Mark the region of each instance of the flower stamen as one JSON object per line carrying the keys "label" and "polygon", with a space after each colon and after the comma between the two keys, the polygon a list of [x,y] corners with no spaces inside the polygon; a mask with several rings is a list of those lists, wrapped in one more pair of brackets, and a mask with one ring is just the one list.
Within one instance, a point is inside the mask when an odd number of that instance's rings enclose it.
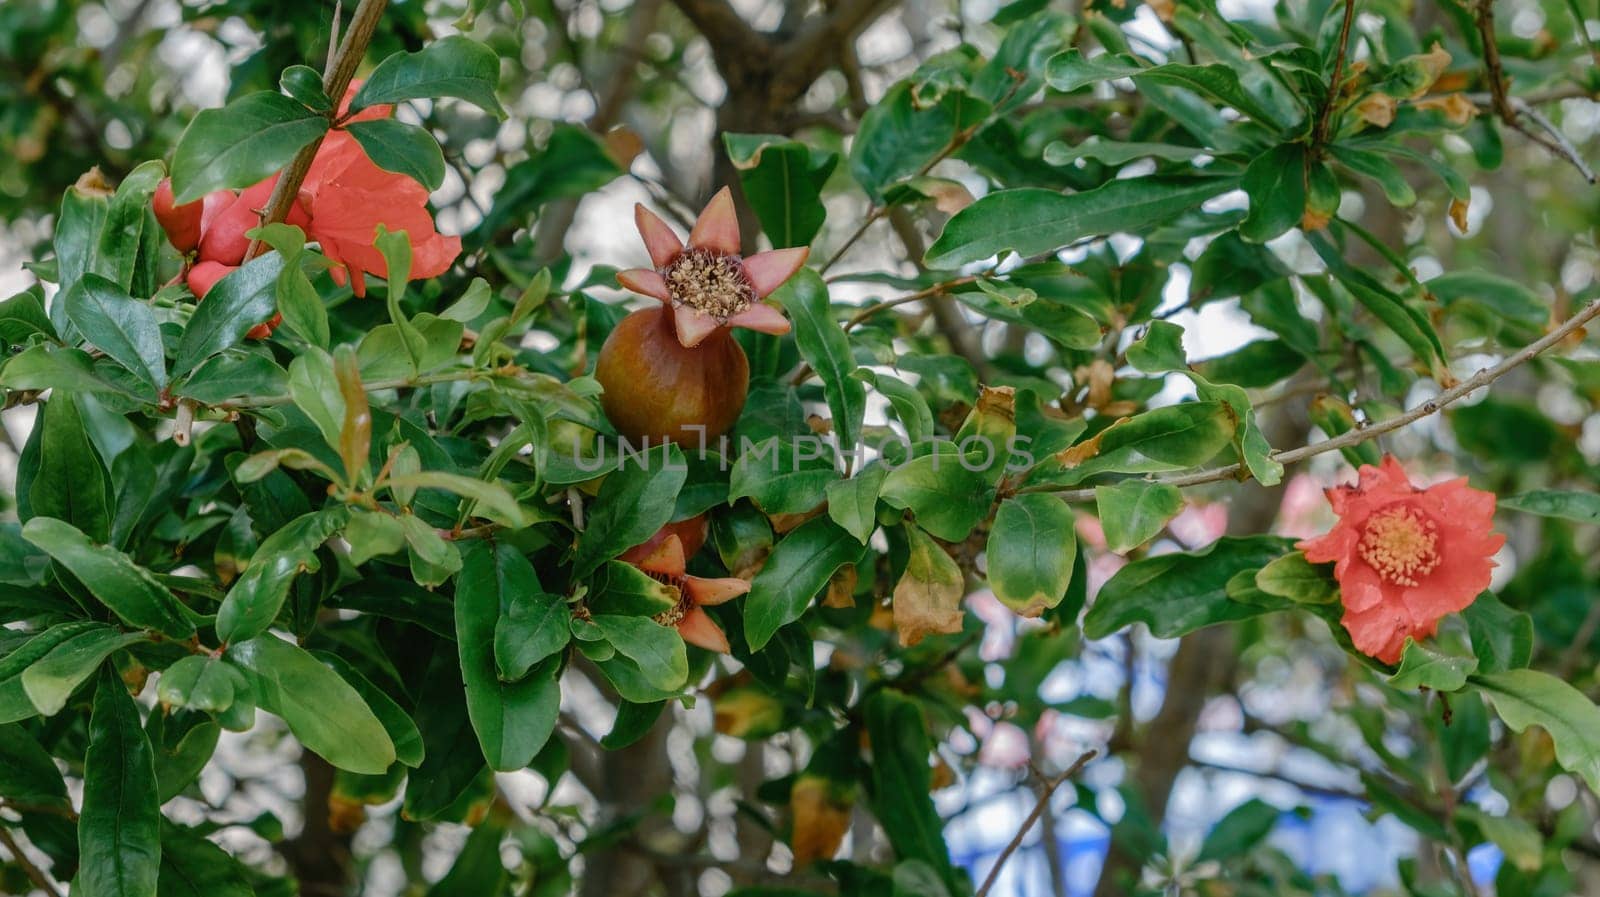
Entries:
{"label": "flower stamen", "polygon": [[1437,548],[1437,528],[1435,523],[1415,508],[1402,506],[1381,509],[1366,520],[1358,546],[1361,557],[1386,581],[1398,585],[1416,587],[1420,579],[1436,569],[1441,561]]}
{"label": "flower stamen", "polygon": [[674,306],[685,305],[715,317],[723,323],[749,308],[757,299],[755,289],[738,256],[724,255],[692,247],[685,250],[665,268],[661,270]]}
{"label": "flower stamen", "polygon": [[676,598],[676,602],[672,608],[654,616],[653,620],[662,626],[674,626],[686,616],[694,606],[686,588],[686,576],[677,576],[667,573],[645,570],[646,575],[662,584],[672,591]]}

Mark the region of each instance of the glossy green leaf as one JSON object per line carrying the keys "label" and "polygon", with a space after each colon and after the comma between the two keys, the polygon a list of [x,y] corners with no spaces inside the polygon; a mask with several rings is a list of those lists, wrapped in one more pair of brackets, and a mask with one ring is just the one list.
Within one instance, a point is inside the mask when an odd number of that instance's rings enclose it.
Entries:
{"label": "glossy green leaf", "polygon": [[301,516],[263,540],[243,572],[231,587],[217,612],[216,627],[219,639],[227,643],[247,640],[265,632],[276,618],[297,575],[304,570],[316,570],[319,566],[316,550],[343,527],[349,515],[344,506],[335,507]]}
{"label": "glossy green leaf", "polygon": [[918,705],[906,696],[891,690],[879,690],[864,701],[866,729],[872,748],[870,796],[874,813],[897,857],[906,860],[919,860],[930,865],[947,885],[956,886],[957,880],[942,833],[943,825],[930,797],[931,775],[928,756],[933,747],[928,736],[928,723]]}
{"label": "glossy green leaf", "polygon": [[1239,230],[1241,236],[1252,243],[1263,243],[1279,236],[1300,224],[1306,205],[1306,149],[1301,143],[1284,143],[1256,158],[1245,171],[1240,184],[1250,199],[1249,210]]}
{"label": "glossy green leaf", "polygon": [[939,538],[953,542],[961,541],[987,516],[994,496],[994,490],[984,473],[991,465],[970,464],[951,443],[940,443],[932,453],[915,458],[890,471],[883,482],[880,495],[891,506],[909,509],[921,527]]}
{"label": "glossy green leaf", "polygon": [[1015,496],[1001,503],[992,524],[986,546],[987,570],[990,585],[997,597],[1020,616],[1034,617],[1059,604],[1065,596],[1072,577],[1077,551],[1075,516],[1065,503],[1053,496],[1035,493]]}
{"label": "glossy green leaf", "polygon": [[738,171],[745,196],[775,248],[808,246],[823,224],[826,212],[821,200],[821,190],[838,162],[836,153],[815,150],[798,141],[777,135],[724,133],[722,139],[730,160]]}
{"label": "glossy green leaf", "polygon": [[754,579],[744,605],[744,628],[750,650],[757,651],[766,645],[781,627],[799,618],[839,567],[858,562],[866,548],[855,537],[825,517],[817,517],[797,527],[778,542]]}
{"label": "glossy green leaf", "polygon": [[652,450],[647,461],[628,459],[602,483],[586,528],[578,537],[573,564],[575,577],[584,577],[602,563],[643,542],[670,520],[678,494],[687,479],[687,469],[680,452],[674,445],[670,451]]}
{"label": "glossy green leaf", "polygon": [[251,873],[241,862],[197,831],[165,822],[160,833],[161,857],[156,893],[161,897],[253,897],[256,893],[251,884]]}
{"label": "glossy green leaf", "polygon": [[495,95],[499,85],[499,59],[493,50],[483,44],[460,35],[452,35],[430,42],[420,51],[395,53],[382,61],[368,76],[348,107],[352,113],[375,105],[396,103],[404,100],[446,97],[463,99],[502,119],[506,115]]}
{"label": "glossy green leaf", "polygon": [[1313,564],[1306,560],[1303,553],[1296,551],[1277,559],[1262,568],[1254,577],[1255,585],[1263,591],[1303,604],[1331,604],[1337,602],[1340,596],[1339,587],[1332,574],[1332,566],[1328,564]]}
{"label": "glossy green leaf", "polygon": [[1173,638],[1209,625],[1257,616],[1272,608],[1238,602],[1229,597],[1226,584],[1238,573],[1257,570],[1290,550],[1290,540],[1269,536],[1225,537],[1198,551],[1172,553],[1138,560],[1122,568],[1105,583],[1083,621],[1084,634],[1092,639],[1103,638],[1136,622],[1145,623],[1158,638]]}
{"label": "glossy green leaf", "polygon": [[1454,692],[1464,687],[1470,675],[1477,669],[1478,661],[1476,657],[1464,657],[1447,654],[1422,645],[1408,636],[1405,642],[1401,661],[1397,671],[1389,680],[1390,685],[1399,689],[1425,688],[1442,692]]}
{"label": "glossy green leaf", "polygon": [[431,192],[438,189],[445,177],[445,160],[437,141],[432,135],[418,126],[392,119],[380,119],[371,121],[354,121],[345,126],[348,131],[359,142],[369,158],[380,168],[410,177]]}
{"label": "glossy green leaf", "polygon": [[615,649],[617,657],[600,665],[624,699],[645,703],[678,694],[686,686],[689,668],[684,640],[674,628],[663,625],[647,617],[632,616],[594,615],[593,622],[608,644]]}
{"label": "glossy green leaf", "polygon": [[1098,517],[1105,537],[1107,549],[1113,553],[1125,554],[1153,539],[1186,505],[1182,492],[1175,486],[1135,479],[1130,479],[1108,486],[1096,486],[1094,490]]}
{"label": "glossy green leaf", "polygon": [[242,669],[252,681],[257,706],[282,718],[302,744],[337,768],[364,774],[382,774],[396,759],[395,746],[378,717],[350,684],[301,648],[268,634],[230,645],[224,657]]}
{"label": "glossy green leaf", "polygon": [[1124,473],[1139,474],[1178,470],[1205,464],[1230,444],[1237,421],[1225,403],[1208,401],[1184,403],[1156,408],[1120,421],[1097,434],[1091,441],[1076,446],[1056,458],[1055,466],[1045,465],[1042,470],[1049,482],[1070,486],[1098,473]]}
{"label": "glossy green leaf", "polygon": [[175,596],[157,581],[150,572],[132,562],[125,554],[111,547],[96,544],[71,524],[53,518],[35,517],[23,527],[22,536],[45,551],[83,583],[91,593],[130,626],[155,629],[179,640],[194,636],[195,630]]}
{"label": "glossy green leaf", "polygon": [[[17,484],[18,493],[28,495],[27,510],[18,515],[54,518],[68,522],[96,542],[110,540],[113,511],[113,483],[90,439],[84,415],[84,400],[58,389],[40,411],[42,419],[36,423],[38,454],[31,465],[25,456]],[[31,472],[31,483],[23,482]]]}
{"label": "glossy green leaf", "polygon": [[1479,673],[1468,680],[1487,697],[1502,720],[1514,731],[1521,732],[1534,725],[1544,728],[1554,743],[1557,762],[1565,769],[1579,776],[1593,789],[1600,789],[1600,710],[1581,692],[1565,681],[1542,671],[1522,669],[1501,672]]}
{"label": "glossy green leaf", "polygon": [[167,382],[164,352],[160,332],[154,313],[149,305],[130,296],[113,282],[93,273],[88,273],[62,296],[68,318],[89,343],[103,352],[157,391],[165,387]]}
{"label": "glossy green leaf", "polygon": [[275,287],[283,265],[282,257],[277,252],[269,252],[246,263],[217,282],[198,306],[188,322],[176,348],[172,369],[174,375],[187,374],[207,359],[241,342],[249,330],[271,318],[276,308]]}
{"label": "glossy green leaf", "polygon": [[533,669],[524,680],[507,683],[500,679],[495,653],[497,623],[511,613],[514,595],[539,592],[541,587],[530,563],[513,545],[478,540],[464,552],[462,572],[458,578],[455,602],[455,626],[469,717],[490,768],[506,772],[527,766],[548,740],[556,723],[561,698],[555,663]]}
{"label": "glossy green leaf", "polygon": [[877,524],[876,514],[879,494],[890,469],[882,464],[873,463],[867,466],[850,479],[830,481],[826,488],[827,512],[832,521],[866,545]]}
{"label": "glossy green leaf", "polygon": [[952,269],[1010,251],[1026,257],[1059,249],[1084,238],[1116,233],[1135,233],[1165,221],[1237,186],[1237,182],[1227,177],[1193,178],[1152,176],[1113,180],[1097,188],[1080,193],[1066,194],[1035,188],[1001,190],[987,195],[953,216],[928,251],[925,262],[933,268]]}
{"label": "glossy green leaf", "polygon": [[1510,608],[1491,592],[1483,592],[1461,613],[1468,626],[1474,652],[1479,661],[1479,672],[1494,673],[1523,668],[1529,665],[1532,656],[1534,635],[1534,625],[1530,615]]}
{"label": "glossy green leaf", "polygon": [[1600,523],[1600,496],[1590,492],[1551,490],[1536,490],[1498,500],[1500,508],[1591,524]]}
{"label": "glossy green leaf", "polygon": [[864,384],[853,376],[856,366],[847,336],[833,316],[828,290],[820,275],[808,268],[803,268],[774,295],[787,311],[794,326],[796,342],[802,355],[822,381],[838,445],[846,451],[852,451],[857,444],[866,408]]}
{"label": "glossy green leaf", "polygon": [[181,204],[196,200],[213,190],[246,188],[278,172],[287,165],[301,148],[327,132],[327,118],[276,92],[258,92],[245,95],[219,109],[207,109],[197,113],[179,139],[174,152],[171,176],[175,202]]}
{"label": "glossy green leaf", "polygon": [[78,826],[80,865],[73,891],[93,897],[155,897],[161,857],[160,828],[161,816],[152,748],[142,729],[138,707],[129,696],[126,687],[114,671],[107,668],[98,683],[89,725],[89,744],[84,760],[84,795]]}

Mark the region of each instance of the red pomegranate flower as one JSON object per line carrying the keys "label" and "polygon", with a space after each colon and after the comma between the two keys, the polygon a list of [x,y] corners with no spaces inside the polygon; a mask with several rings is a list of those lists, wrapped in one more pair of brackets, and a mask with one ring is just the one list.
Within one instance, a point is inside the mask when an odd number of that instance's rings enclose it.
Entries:
{"label": "red pomegranate flower", "polygon": [[675,589],[679,596],[677,606],[653,618],[663,626],[674,626],[685,641],[712,651],[726,653],[731,649],[726,635],[714,620],[704,611],[703,607],[721,604],[748,592],[751,584],[738,578],[703,578],[686,574],[686,556],[683,542],[678,533],[664,528],[665,537],[657,536],[624,554],[623,558],[659,581]]}
{"label": "red pomegranate flower", "polygon": [[1490,532],[1496,499],[1493,493],[1471,488],[1464,477],[1420,489],[1412,485],[1396,458],[1385,454],[1380,467],[1361,466],[1358,485],[1332,488],[1325,492],[1339,521],[1326,535],[1296,543],[1311,563],[1334,562],[1345,612],[1342,621],[1358,650],[1389,663],[1399,662],[1406,636],[1419,640],[1433,634],[1441,617],[1464,609],[1490,584],[1493,556],[1505,542],[1505,535]]}
{"label": "red pomegranate flower", "polygon": [[[428,190],[410,177],[379,168],[346,130],[336,128],[327,134],[287,216],[288,223],[301,227],[335,265],[329,273],[340,286],[349,281],[356,296],[365,295],[365,273],[388,277],[386,261],[374,245],[377,226],[408,233],[412,248],[412,277],[423,280],[445,273],[461,251],[460,238],[438,234],[427,206]],[[158,214],[179,250],[199,249],[194,264],[185,277],[197,299],[243,262],[250,240],[246,233],[258,225],[278,176],[274,175],[238,193],[217,190],[200,201],[173,209],[170,204],[170,187],[165,180],[155,202]],[[394,107],[381,105],[363,110],[342,123],[387,118]],[[361,84],[353,81],[341,105],[342,115]],[[250,331],[252,337],[265,337],[278,319]]]}
{"label": "red pomegranate flower", "polygon": [[790,324],[780,311],[762,301],[804,265],[809,250],[805,247],[767,251],[742,259],[738,221],[729,189],[725,187],[715,195],[698,217],[686,247],[667,224],[642,205],[635,205],[636,224],[655,269],[632,269],[618,272],[618,280],[625,288],[660,300],[673,310],[676,334],[683,347],[694,347],[724,324],[779,335],[789,332]]}

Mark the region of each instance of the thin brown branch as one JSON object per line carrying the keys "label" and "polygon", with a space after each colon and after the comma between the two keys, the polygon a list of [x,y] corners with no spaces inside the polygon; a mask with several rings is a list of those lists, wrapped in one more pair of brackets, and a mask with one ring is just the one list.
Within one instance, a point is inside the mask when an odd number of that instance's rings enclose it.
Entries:
{"label": "thin brown branch", "polygon": [[[1482,44],[1490,108],[1504,123],[1555,155],[1573,164],[1588,183],[1597,184],[1597,176],[1561,131],[1526,101],[1510,96],[1495,32],[1493,0],[1477,0],[1473,8],[1474,22]],[[1533,123],[1538,131],[1523,122],[1524,117]]]}
{"label": "thin brown branch", "polygon": [[0,842],[12,856],[15,863],[19,866],[34,885],[50,897],[61,897],[61,892],[49,876],[29,858],[5,826],[0,824]]}
{"label": "thin brown branch", "polygon": [[[1314,444],[1293,449],[1273,452],[1270,457],[1281,464],[1290,465],[1324,453],[1350,447],[1399,429],[1435,413],[1475,391],[1486,386],[1560,342],[1600,314],[1600,298],[1593,301],[1559,327],[1492,367],[1483,369],[1465,380],[1399,415]],[[1147,478],[1148,482],[1184,487],[1241,478],[1247,475],[1240,463],[1175,476]],[[1061,490],[1045,485],[1022,488],[1019,492],[1052,492],[1067,502],[1085,502],[1095,499],[1094,488]]]}
{"label": "thin brown branch", "polygon": [[987,897],[1007,861],[1020,846],[1027,833],[1047,810],[1052,796],[1058,787],[1079,773],[1099,752],[1091,749],[1081,755],[1061,774],[1044,782],[1038,799],[1034,807],[1012,839],[1002,850],[976,893],[976,897]]}
{"label": "thin brown branch", "polygon": [[1334,65],[1330,79],[1327,96],[1322,105],[1313,131],[1310,145],[1314,153],[1319,152],[1326,143],[1332,114],[1341,94],[1341,87],[1347,57],[1349,50],[1349,41],[1356,10],[1355,0],[1346,0],[1338,41]]}
{"label": "thin brown branch", "polygon": [[[361,0],[336,54],[331,56],[323,74],[323,90],[332,100],[337,110],[375,32],[387,5],[387,0]],[[280,176],[271,194],[261,220],[263,225],[285,221],[291,210],[323,139],[321,135],[300,150]],[[254,257],[266,250],[260,241],[253,240],[246,257]]]}

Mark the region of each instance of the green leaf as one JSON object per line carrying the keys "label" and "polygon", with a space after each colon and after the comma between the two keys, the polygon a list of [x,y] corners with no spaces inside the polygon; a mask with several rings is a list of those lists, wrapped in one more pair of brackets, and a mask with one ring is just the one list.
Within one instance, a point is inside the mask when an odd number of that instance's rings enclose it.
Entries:
{"label": "green leaf", "polygon": [[403,230],[391,232],[381,223],[377,228],[374,244],[382,253],[388,274],[386,293],[386,303],[390,319],[396,330],[410,363],[410,373],[415,374],[423,370],[427,351],[427,341],[413,321],[404,314],[401,303],[411,272],[413,259],[409,233]]}
{"label": "green leaf", "polygon": [[1269,835],[1282,813],[1278,808],[1258,799],[1252,798],[1232,810],[1220,820],[1206,837],[1196,858],[1195,863],[1226,860],[1245,855]]}
{"label": "green leaf", "polygon": [[1478,658],[1449,655],[1424,646],[1408,636],[1405,641],[1401,662],[1396,672],[1389,680],[1389,684],[1399,690],[1425,688],[1442,692],[1455,692],[1464,687],[1469,677],[1478,667]]}
{"label": "green leaf", "polygon": [[345,410],[345,405],[334,370],[333,359],[326,351],[313,348],[296,357],[289,365],[288,392],[294,403],[317,427],[329,447],[337,451]]}
{"label": "green leaf", "polygon": [[268,634],[230,645],[224,657],[241,668],[252,681],[256,705],[282,718],[296,737],[306,747],[340,769],[363,774],[382,774],[396,759],[395,746],[380,720],[352,685],[301,648]]}
{"label": "green leaf", "polygon": [[853,376],[856,366],[847,336],[833,316],[828,290],[820,275],[808,268],[803,268],[774,295],[787,310],[794,325],[796,342],[803,357],[822,380],[838,443],[845,451],[852,451],[857,444],[866,408],[864,384]]}
{"label": "green leaf", "polygon": [[1591,524],[1600,523],[1600,496],[1593,493],[1555,490],[1537,490],[1499,500],[1499,508]]}
{"label": "green leaf", "polygon": [[928,722],[916,703],[898,692],[880,689],[864,701],[866,728],[872,751],[870,796],[873,811],[898,859],[919,860],[931,866],[949,887],[960,886],[942,834],[943,824],[931,799],[931,771],[928,758],[933,746],[930,742]]}
{"label": "green leaf", "polygon": [[472,513],[513,528],[520,528],[528,524],[527,516],[506,487],[497,482],[489,482],[471,477],[439,471],[419,471],[414,473],[392,474],[389,481],[392,488],[411,489],[438,489],[452,492],[472,502]]}
{"label": "green leaf", "polygon": [[[480,225],[463,238],[464,248],[470,253],[510,229],[525,225],[546,203],[559,199],[579,197],[599,189],[624,174],[597,135],[580,126],[559,123],[554,128],[544,149],[507,169],[504,183],[495,194],[494,203]],[[487,351],[487,344],[479,342],[482,351]]]}
{"label": "green leaf", "polygon": [[1183,88],[1212,98],[1234,108],[1267,126],[1284,129],[1292,128],[1298,121],[1284,121],[1243,86],[1239,73],[1225,64],[1191,65],[1172,63],[1152,67],[1144,65],[1130,55],[1109,53],[1087,60],[1078,49],[1069,49],[1051,58],[1048,64],[1046,79],[1056,90],[1071,91],[1101,81],[1129,77],[1136,82]]}
{"label": "green leaf", "polygon": [[1296,551],[1275,560],[1263,567],[1254,577],[1255,586],[1266,593],[1286,598],[1300,604],[1324,605],[1336,603],[1340,597],[1339,587],[1332,575],[1332,567],[1328,564],[1313,564],[1306,560],[1303,553]]}
{"label": "green leaf", "polygon": [[357,691],[380,721],[395,746],[397,760],[408,767],[416,768],[426,759],[420,730],[408,713],[393,699],[344,658],[327,651],[315,651],[313,656],[340,676]]}
{"label": "green leaf", "polygon": [[537,664],[565,648],[570,640],[571,608],[561,596],[544,592],[539,586],[530,565],[525,571],[531,582],[520,582],[507,598],[507,610],[499,618],[495,626],[493,647],[497,670],[502,681],[514,681],[521,679]]}
{"label": "green leaf", "polygon": [[[144,295],[154,291],[154,252],[151,246],[160,244],[153,236],[155,223],[149,211],[153,194],[166,172],[164,164],[156,159],[139,165],[122,180],[107,206],[105,219],[98,236],[93,255],[84,272],[103,276],[113,284],[118,292],[125,294],[136,291]],[[69,289],[76,284],[63,281],[62,286]],[[152,233],[146,233],[147,224],[151,226]]]}
{"label": "green leaf", "polygon": [[367,78],[350,103],[349,112],[354,113],[374,105],[396,103],[404,100],[445,97],[464,99],[502,119],[507,115],[495,96],[499,83],[500,61],[495,52],[483,44],[460,35],[451,35],[429,43],[420,51],[395,53],[382,61]]}
{"label": "green leaf", "polygon": [[171,176],[175,204],[186,204],[218,189],[238,189],[251,186],[283,169],[303,147],[324,134],[329,127],[327,118],[280,94],[272,92],[256,92],[241,97],[219,109],[209,109],[198,112],[179,138],[173,157]]}
{"label": "green leaf", "polygon": [[179,640],[190,638],[196,632],[179,601],[147,571],[116,549],[92,542],[84,533],[64,521],[45,517],[35,517],[22,528],[23,537],[42,549],[80,580],[91,593],[130,626],[155,629]]}
{"label": "green leaf", "polygon": [[1226,583],[1238,573],[1257,570],[1290,550],[1291,540],[1270,536],[1225,537],[1199,551],[1175,553],[1145,558],[1126,565],[1104,584],[1083,622],[1084,635],[1092,639],[1103,638],[1135,622],[1144,622],[1158,638],[1173,638],[1212,624],[1258,616],[1272,608],[1235,601],[1228,596]]}
{"label": "green leaf", "polygon": [[349,512],[341,505],[300,516],[262,541],[243,572],[230,588],[217,612],[216,627],[218,637],[227,644],[252,638],[266,631],[276,618],[297,575],[303,570],[315,571],[320,566],[315,551],[343,528]]}
{"label": "green leaf", "polygon": [[616,471],[608,475],[602,484],[586,528],[578,537],[573,563],[573,576],[580,579],[592,572],[602,563],[645,541],[671,519],[677,496],[687,478],[687,468],[677,447],[673,445],[669,451],[653,451],[648,461],[628,460]]}
{"label": "green leaf", "polygon": [[879,494],[890,469],[882,464],[874,463],[864,468],[853,478],[846,480],[834,480],[826,486],[827,509],[830,519],[865,545],[877,526],[876,513]]}
{"label": "green leaf", "polygon": [[283,70],[279,79],[279,86],[289,97],[318,112],[325,113],[333,111],[334,105],[324,88],[322,75],[307,65],[291,65]]}
{"label": "green leaf", "polygon": [[98,897],[155,897],[161,858],[160,827],[161,818],[153,751],[141,726],[139,710],[114,670],[106,669],[98,684],[89,725],[89,743],[84,759],[84,797],[78,825],[80,865],[72,892]]}
{"label": "green leaf", "polygon": [[1113,180],[1092,190],[1069,194],[1034,188],[1007,189],[988,194],[952,217],[927,253],[926,263],[933,268],[951,269],[990,258],[1011,249],[1023,257],[1054,251],[1085,238],[1115,233],[1133,233],[1163,223],[1213,197],[1233,189],[1238,182],[1226,177],[1189,178],[1151,176]]}
{"label": "green leaf", "polygon": [[[18,494],[26,492],[29,501],[25,511],[19,506],[19,517],[49,517],[67,521],[96,541],[110,540],[113,509],[111,479],[90,439],[83,412],[84,399],[57,388],[42,409],[42,421],[36,423],[39,452],[32,466],[32,481],[25,489],[22,476],[17,479]],[[21,474],[29,473],[29,459],[23,457]]]}
{"label": "green leaf", "polygon": [[440,188],[445,176],[445,160],[437,141],[429,132],[415,125],[386,118],[372,121],[355,121],[344,126],[360,144],[373,163],[383,169],[410,177],[431,192]]}
{"label": "green leaf", "polygon": [[95,671],[106,658],[117,651],[147,639],[142,633],[125,633],[106,627],[83,632],[60,643],[21,673],[20,685],[27,698],[42,715],[52,716],[61,710],[71,696]]}
{"label": "green leaf", "polygon": [[799,526],[774,546],[764,565],[754,578],[744,606],[745,635],[751,652],[760,650],[781,627],[799,618],[839,567],[859,561],[866,548],[850,534],[825,517],[816,517]]}
{"label": "green leaf", "polygon": [[1053,142],[1045,148],[1043,158],[1048,164],[1066,166],[1082,159],[1094,160],[1109,165],[1122,165],[1142,158],[1157,158],[1167,161],[1186,162],[1209,153],[1205,148],[1158,143],[1122,142],[1106,139],[1096,135],[1091,135],[1078,144],[1070,145],[1062,141]]}
{"label": "green leaf", "polygon": [[1544,837],[1536,827],[1520,817],[1509,815],[1494,815],[1472,804],[1464,804],[1457,808],[1458,817],[1468,819],[1488,839],[1498,846],[1513,866],[1526,873],[1537,873],[1543,864],[1545,848]]}
{"label": "green leaf", "polygon": [[557,721],[560,699],[557,663],[548,663],[518,682],[507,683],[500,680],[495,658],[496,624],[511,611],[513,595],[540,592],[540,586],[531,564],[512,544],[477,540],[464,552],[462,572],[457,579],[455,606],[455,627],[469,717],[490,768],[500,771],[516,770],[528,765],[548,740]]}
{"label": "green leaf", "polygon": [[0,725],[0,797],[17,803],[64,810],[71,810],[65,781],[51,756],[24,726],[12,723]]}
{"label": "green leaf", "polygon": [[178,343],[172,368],[174,375],[185,374],[193,370],[203,361],[242,341],[249,330],[271,318],[276,308],[275,286],[283,266],[283,257],[274,251],[248,261],[215,284],[190,318]]}
{"label": "green leaf", "polygon": [[1116,554],[1125,554],[1153,539],[1186,505],[1181,490],[1174,486],[1135,479],[1130,479],[1108,486],[1098,486],[1094,488],[1098,517],[1105,536],[1107,549]]}
{"label": "green leaf", "polygon": [[986,550],[988,579],[996,596],[1021,616],[1034,617],[1062,602],[1070,583],[1077,553],[1074,515],[1064,502],[1053,496],[1035,493],[1015,496],[1001,503],[989,534]]}
{"label": "green leaf", "polygon": [[1075,445],[1052,463],[1041,465],[1040,471],[1048,482],[1070,486],[1098,473],[1152,473],[1185,469],[1204,464],[1229,444],[1236,428],[1236,419],[1229,407],[1222,402],[1206,401],[1159,407],[1122,420],[1101,431],[1089,441]]}
{"label": "green leaf", "polygon": [[824,500],[827,487],[840,478],[831,456],[832,448],[820,440],[800,437],[776,437],[746,448],[733,465],[728,482],[728,499],[750,498],[768,515],[809,512]]}
{"label": "green leaf", "polygon": [[1493,593],[1483,592],[1461,613],[1467,623],[1474,652],[1478,659],[1480,673],[1495,673],[1527,667],[1532,657],[1534,630],[1533,621],[1530,615],[1508,607]]}
{"label": "green leaf", "polygon": [[44,308],[40,287],[35,287],[16,294],[0,302],[0,343],[7,347],[29,344],[37,335],[52,340],[56,338],[55,328]]}
{"label": "green leaf", "polygon": [[1250,198],[1249,210],[1239,229],[1240,235],[1249,242],[1262,243],[1277,237],[1300,224],[1306,205],[1306,153],[1304,145],[1299,143],[1285,143],[1273,148],[1252,161],[1242,177],[1240,185]]}
{"label": "green leaf", "polygon": [[[596,573],[590,583],[587,604],[594,614],[654,616],[673,610],[681,596],[677,589],[660,582],[630,563],[619,561],[606,561]],[[564,618],[561,626],[567,627]]]}
{"label": "green leaf", "polygon": [[236,694],[251,700],[251,684],[241,671],[216,657],[192,655],[182,658],[161,672],[156,695],[162,703],[171,707],[188,708],[211,714],[221,713],[233,706]]}
{"label": "green leaf", "polygon": [[721,136],[730,160],[738,171],[745,196],[775,248],[808,246],[823,224],[827,212],[821,201],[822,188],[838,163],[838,155],[832,152],[814,150],[803,143],[783,136],[726,132]]}
{"label": "green leaf", "polygon": [[881,496],[890,506],[911,509],[919,526],[938,537],[951,542],[958,542],[965,538],[977,524],[987,517],[995,491],[983,472],[969,469],[967,460],[951,443],[938,443],[932,453],[915,458],[889,472],[880,491]]}
{"label": "green leaf", "polygon": [[[687,683],[688,665],[685,643],[674,628],[660,624],[650,618],[635,616],[595,615],[591,620],[618,654],[616,658],[600,664],[624,699],[645,704],[680,693]],[[617,675],[618,670],[637,671],[637,675]]]}
{"label": "green leaf", "polygon": [[1591,789],[1600,789],[1600,709],[1572,685],[1547,673],[1526,668],[1473,675],[1469,681],[1486,695],[1503,721],[1514,731],[1521,732],[1534,724],[1544,728],[1554,743],[1557,762],[1565,769],[1581,777]]}
{"label": "green leaf", "polygon": [[611,730],[601,739],[601,745],[607,750],[619,750],[635,743],[647,733],[661,716],[667,705],[667,700],[644,703],[638,703],[627,701],[620,702],[617,711],[617,715]]}
{"label": "green leaf", "polygon": [[896,84],[864,113],[852,143],[849,163],[852,174],[874,199],[883,199],[890,186],[904,179],[916,176],[928,163],[952,144],[959,130],[981,122],[989,111],[988,105],[959,91],[949,91],[935,101],[925,102],[913,95],[917,92],[909,80]]}
{"label": "green leaf", "polygon": [[67,310],[67,318],[85,339],[158,392],[166,386],[166,359],[162,349],[162,331],[155,321],[155,313],[145,304],[97,273],[86,273],[61,299]]}
{"label": "green leaf", "polygon": [[161,897],[254,897],[255,892],[250,883],[250,873],[240,862],[196,830],[167,823],[160,826],[161,858],[156,893]]}

